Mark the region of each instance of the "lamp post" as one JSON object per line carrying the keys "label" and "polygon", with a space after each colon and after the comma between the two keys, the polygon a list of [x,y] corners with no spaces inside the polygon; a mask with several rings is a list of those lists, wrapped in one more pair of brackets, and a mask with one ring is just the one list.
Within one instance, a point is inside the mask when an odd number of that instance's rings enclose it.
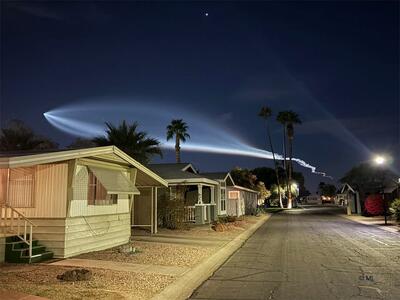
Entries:
{"label": "lamp post", "polygon": [[[385,225],[387,225],[387,202],[385,198],[384,187],[384,174],[382,170],[382,175],[381,190],[382,198],[384,209],[384,213]],[[374,161],[375,165],[384,167],[383,166],[387,163],[387,159],[384,156],[380,155],[376,155],[378,156],[375,156]]]}

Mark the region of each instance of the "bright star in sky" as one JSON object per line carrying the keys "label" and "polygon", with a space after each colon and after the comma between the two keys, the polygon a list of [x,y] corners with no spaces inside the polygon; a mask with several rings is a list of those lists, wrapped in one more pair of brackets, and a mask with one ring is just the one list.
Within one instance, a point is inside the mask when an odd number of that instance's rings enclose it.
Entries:
{"label": "bright star in sky", "polygon": [[207,17],[209,15],[207,11],[204,15]]}

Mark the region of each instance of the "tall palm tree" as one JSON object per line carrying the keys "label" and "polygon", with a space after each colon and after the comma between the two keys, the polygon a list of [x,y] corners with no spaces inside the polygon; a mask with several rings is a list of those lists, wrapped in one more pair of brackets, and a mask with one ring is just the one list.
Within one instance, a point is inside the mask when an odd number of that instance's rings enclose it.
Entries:
{"label": "tall palm tree", "polygon": [[[285,162],[284,167],[285,165],[285,171],[287,178],[288,202],[288,208],[292,208],[292,195],[291,190],[289,186],[292,180],[292,158],[293,150],[294,128],[294,124],[301,124],[301,121],[297,113],[290,110],[288,111],[283,111],[278,114],[277,121],[283,125],[284,131],[283,130],[284,136],[284,148]],[[289,163],[287,160],[287,142],[289,145]]]}
{"label": "tall palm tree", "polygon": [[56,149],[58,146],[56,143],[45,137],[39,136],[34,133],[35,132],[20,120],[11,120],[8,125],[0,130],[0,151],[40,150]]}
{"label": "tall palm tree", "polygon": [[106,136],[100,136],[93,139],[93,142],[98,146],[103,146],[114,145],[116,146],[139,162],[144,163],[148,163],[153,155],[158,155],[162,158],[162,153],[160,147],[160,142],[156,139],[149,137],[146,132],[138,131],[138,123],[136,122],[130,125],[125,120],[117,127],[110,123],[105,123],[107,128],[106,131]]}
{"label": "tall palm tree", "polygon": [[268,139],[273,158],[275,172],[276,176],[277,184],[278,189],[279,201],[281,208],[283,207],[282,198],[280,188],[280,183],[278,171],[278,167],[276,159],[271,136],[270,131],[268,119],[272,116],[272,109],[266,106],[263,106],[260,111],[258,115],[259,116],[265,120],[267,132]]}
{"label": "tall palm tree", "polygon": [[167,140],[168,140],[172,139],[175,135],[175,143],[176,163],[180,163],[181,159],[180,158],[180,142],[186,142],[186,139],[191,137],[190,136],[187,132],[188,128],[187,124],[181,119],[175,119],[171,121],[171,122],[167,127]]}
{"label": "tall palm tree", "polygon": [[[289,182],[287,170],[287,149],[286,130],[288,116],[288,112],[287,111],[283,111],[278,113],[276,120],[283,125],[283,151],[284,155],[283,166],[285,174],[286,182],[286,189],[288,192],[289,188]],[[288,202],[288,207],[289,205],[289,200]],[[288,197],[289,199],[289,194]]]}

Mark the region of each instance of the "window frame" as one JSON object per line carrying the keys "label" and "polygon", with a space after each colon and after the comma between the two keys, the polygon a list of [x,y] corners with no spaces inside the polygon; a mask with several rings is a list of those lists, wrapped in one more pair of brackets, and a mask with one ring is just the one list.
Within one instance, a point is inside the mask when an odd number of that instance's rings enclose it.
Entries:
{"label": "window frame", "polygon": [[[9,170],[9,174],[7,175],[8,179],[7,178],[8,184],[7,193],[5,201],[7,204],[12,206],[16,208],[35,208],[35,201],[36,179],[36,171],[37,169],[35,165],[30,167],[10,168]],[[29,201],[29,203],[23,203],[22,202],[23,206],[19,200],[12,199],[13,189],[21,190],[20,184],[21,180],[23,182],[29,182],[28,190],[30,197],[27,202]],[[26,178],[26,174],[23,179],[19,178],[15,179],[13,177],[13,173],[20,169],[24,169],[30,171],[27,177],[31,177],[28,181]],[[23,199],[24,202],[27,199]]]}
{"label": "window frame", "polygon": [[[88,206],[101,206],[118,205],[118,201],[119,195],[115,193],[111,194],[108,193],[106,189],[101,182],[96,176],[89,168],[88,170],[88,182],[87,189],[88,187],[87,198],[87,202]],[[99,195],[105,195],[104,199],[100,198]],[[92,189],[93,191],[90,190]]]}
{"label": "window frame", "polygon": [[227,211],[226,210],[226,188],[221,188],[221,192],[220,196],[221,202],[220,200],[221,205],[220,209],[222,213],[223,212]]}

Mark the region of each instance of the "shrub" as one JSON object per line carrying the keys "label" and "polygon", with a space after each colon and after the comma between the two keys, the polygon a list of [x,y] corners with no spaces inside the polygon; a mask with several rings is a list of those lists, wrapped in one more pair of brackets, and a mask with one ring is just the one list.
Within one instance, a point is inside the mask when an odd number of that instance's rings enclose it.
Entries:
{"label": "shrub", "polygon": [[160,198],[158,202],[158,221],[160,227],[164,227],[170,229],[187,229],[188,225],[185,221],[185,206],[184,197],[186,190],[186,186],[176,186],[173,193],[168,192],[164,194]]}
{"label": "shrub", "polygon": [[227,218],[227,222],[234,222],[238,219],[237,218],[236,216],[229,216],[228,214]]}
{"label": "shrub", "polygon": [[239,218],[235,216],[232,216],[229,215],[225,216],[218,216],[218,223],[224,224],[227,223],[231,223],[237,221]]}
{"label": "shrub", "polygon": [[369,195],[365,201],[365,210],[368,215],[373,216],[383,215],[384,213],[384,205],[383,200],[381,195],[374,194],[376,195]]}
{"label": "shrub", "polygon": [[392,203],[390,209],[391,211],[394,215],[397,221],[400,221],[400,197],[399,199],[395,199]]}

